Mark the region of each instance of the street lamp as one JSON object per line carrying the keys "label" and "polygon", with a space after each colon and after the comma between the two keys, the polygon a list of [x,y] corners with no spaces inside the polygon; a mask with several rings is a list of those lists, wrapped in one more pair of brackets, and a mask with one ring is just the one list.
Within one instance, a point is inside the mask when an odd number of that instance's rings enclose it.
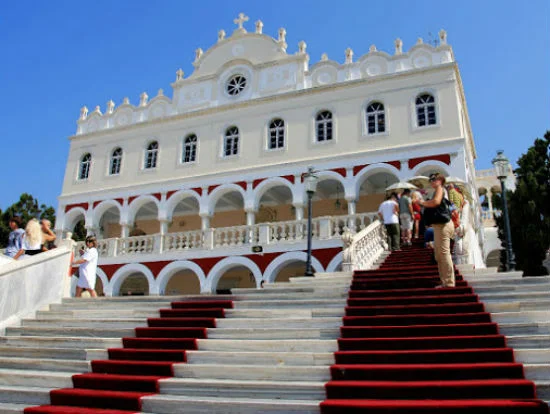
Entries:
{"label": "street lamp", "polygon": [[505,271],[514,271],[516,266],[512,245],[511,233],[506,194],[506,186],[505,182],[511,169],[509,159],[504,155],[502,150],[498,150],[497,155],[492,161],[497,177],[500,181],[502,194],[504,222],[505,228],[506,260]]}
{"label": "street lamp", "polygon": [[307,234],[307,255],[305,276],[311,277],[315,275],[314,274],[311,263],[312,251],[312,200],[313,196],[316,191],[317,184],[318,178],[314,173],[313,167],[308,167],[308,171],[303,175],[304,179],[305,189],[307,194],[308,200],[308,211]]}

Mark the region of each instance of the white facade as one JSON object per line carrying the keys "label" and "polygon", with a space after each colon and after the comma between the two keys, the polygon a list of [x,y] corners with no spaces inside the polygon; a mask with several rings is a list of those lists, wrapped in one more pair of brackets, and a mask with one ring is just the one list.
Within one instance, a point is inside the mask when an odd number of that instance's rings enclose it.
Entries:
{"label": "white facade", "polygon": [[[121,228],[119,237],[127,238],[138,211],[146,204],[151,205],[150,218],[159,219],[159,236],[167,235],[177,203],[190,199],[188,207],[202,219],[200,231],[207,231],[216,209],[243,209],[246,213],[246,226],[254,225],[261,197],[276,186],[288,187],[295,220],[302,220],[305,197],[301,176],[312,164],[322,180],[336,181],[346,202],[348,215],[356,215],[356,202],[362,196],[381,191],[389,183],[434,171],[459,177],[473,184],[475,150],[459,71],[444,31],[439,34],[439,47],[423,44],[421,39],[405,53],[400,39],[396,39],[393,55],[378,51],[372,45],[368,53],[355,60],[351,50],[347,48],[343,64],[329,59],[324,54],[319,62],[310,65],[305,42],[299,42],[297,53],[287,53],[286,32],[280,28],[277,39],[263,34],[263,23],[256,21],[254,33],[248,33],[243,26],[245,19],[242,15],[234,21],[238,26],[229,38],[220,30],[217,43],[205,52],[197,50],[193,73],[187,77],[179,69],[170,99],[161,91],[151,101],[144,92],[138,105],[132,106],[127,98],[117,108],[111,100],[103,114],[98,106],[92,113],[82,109],[76,134],[70,138],[70,151],[56,224],[58,231],[71,231],[77,221],[84,217],[89,231],[97,233],[106,210],[116,211]],[[381,173],[386,174],[385,182],[379,178],[365,184],[368,178]],[[284,203],[279,193],[272,199]],[[418,103],[427,97],[431,100],[425,105]],[[327,187],[324,192],[327,197],[332,190]],[[127,263],[140,260],[127,258]]]}

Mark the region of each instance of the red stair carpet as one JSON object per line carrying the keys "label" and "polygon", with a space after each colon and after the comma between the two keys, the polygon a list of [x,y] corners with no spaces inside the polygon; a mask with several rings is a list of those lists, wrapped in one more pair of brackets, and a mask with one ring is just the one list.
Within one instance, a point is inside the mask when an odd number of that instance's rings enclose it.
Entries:
{"label": "red stair carpet", "polygon": [[197,339],[207,338],[207,328],[216,327],[216,318],[224,318],[226,308],[233,308],[233,302],[228,300],[198,300],[196,301],[173,302],[170,309],[160,309],[160,318],[148,318],[148,327],[135,328],[135,337],[123,339],[123,348],[108,350],[109,359],[91,361],[92,373],[73,375],[74,388],[53,390],[50,394],[51,405],[27,408],[24,413],[43,414],[92,414],[127,414],[141,411],[141,398],[159,392],[159,380],[173,376],[173,364],[186,362],[186,350],[197,350]]}
{"label": "red stair carpet", "polygon": [[339,342],[339,351],[335,353],[336,364],[331,367],[331,380],[326,385],[327,399],[320,404],[322,414],[534,414],[549,414],[548,405],[536,398],[535,384],[525,378],[522,364],[516,363],[512,349],[507,347],[505,339],[468,283],[457,272],[455,288],[434,289],[439,280],[436,264],[432,264],[430,251],[417,242],[414,246],[390,254],[378,270],[354,272]]}

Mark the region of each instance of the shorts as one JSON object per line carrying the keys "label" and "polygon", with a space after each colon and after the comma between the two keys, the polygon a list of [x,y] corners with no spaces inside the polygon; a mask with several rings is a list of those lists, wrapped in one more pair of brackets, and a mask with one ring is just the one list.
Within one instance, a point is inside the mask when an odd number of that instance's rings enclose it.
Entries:
{"label": "shorts", "polygon": [[401,215],[400,213],[401,229],[408,230],[412,230],[413,228],[413,222],[412,218],[410,214],[406,214],[402,213]]}

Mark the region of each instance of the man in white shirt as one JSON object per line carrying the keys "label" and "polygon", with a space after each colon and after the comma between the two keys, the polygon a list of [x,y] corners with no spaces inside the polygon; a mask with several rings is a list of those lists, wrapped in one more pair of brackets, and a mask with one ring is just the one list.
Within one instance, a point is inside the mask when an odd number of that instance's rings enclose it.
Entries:
{"label": "man in white shirt", "polygon": [[392,193],[389,198],[380,205],[378,212],[380,218],[385,225],[388,239],[388,244],[391,251],[400,250],[400,240],[399,217],[399,206],[397,200],[397,193]]}

